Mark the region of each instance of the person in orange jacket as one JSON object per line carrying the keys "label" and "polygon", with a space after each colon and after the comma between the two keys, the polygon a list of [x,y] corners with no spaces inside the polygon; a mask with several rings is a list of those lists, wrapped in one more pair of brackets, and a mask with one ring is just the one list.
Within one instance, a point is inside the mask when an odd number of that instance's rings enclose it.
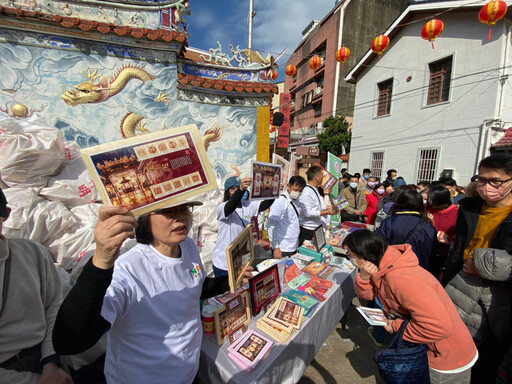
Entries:
{"label": "person in orange jacket", "polygon": [[347,256],[360,269],[354,283],[356,295],[360,298],[367,300],[379,299],[388,318],[385,328],[390,334],[398,331],[404,319],[410,319],[403,337],[408,342],[426,344],[431,383],[441,383],[448,379],[458,383],[469,383],[472,367],[478,358],[477,349],[467,328],[461,319],[452,301],[436,278],[423,268],[419,266],[418,259],[408,244],[390,246],[378,235],[365,229],[348,234],[342,245],[347,251]]}

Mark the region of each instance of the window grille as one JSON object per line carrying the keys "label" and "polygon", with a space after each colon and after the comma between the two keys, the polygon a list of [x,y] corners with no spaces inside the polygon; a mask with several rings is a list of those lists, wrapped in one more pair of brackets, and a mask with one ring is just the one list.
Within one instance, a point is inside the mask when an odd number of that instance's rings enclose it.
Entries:
{"label": "window grille", "polygon": [[381,178],[383,166],[384,156],[384,152],[372,152],[371,155],[372,156],[370,170],[371,168],[371,175],[377,177],[377,178]]}
{"label": "window grille", "polygon": [[438,149],[419,149],[419,157],[417,177],[416,178],[417,182],[422,181],[428,181],[430,182],[436,180],[436,174],[439,151]]}

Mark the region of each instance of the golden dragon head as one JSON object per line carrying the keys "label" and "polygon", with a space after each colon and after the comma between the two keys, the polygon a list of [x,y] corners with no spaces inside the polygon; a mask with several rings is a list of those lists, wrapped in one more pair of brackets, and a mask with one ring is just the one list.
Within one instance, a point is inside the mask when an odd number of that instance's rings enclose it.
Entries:
{"label": "golden dragon head", "polygon": [[96,69],[91,73],[90,68],[87,68],[87,74],[80,72],[89,80],[83,83],[82,83],[71,89],[67,89],[60,97],[67,105],[75,106],[80,104],[93,103],[103,100],[102,94],[108,89],[101,88],[94,84],[95,80],[102,76],[101,74],[97,74],[98,70]]}

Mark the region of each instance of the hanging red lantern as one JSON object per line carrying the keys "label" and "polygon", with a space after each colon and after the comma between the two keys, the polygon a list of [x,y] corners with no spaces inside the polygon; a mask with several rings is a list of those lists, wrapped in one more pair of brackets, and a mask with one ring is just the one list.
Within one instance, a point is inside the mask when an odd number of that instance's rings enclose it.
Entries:
{"label": "hanging red lantern", "polygon": [[277,79],[278,75],[278,71],[274,69],[269,69],[266,74],[267,78],[273,81]]}
{"label": "hanging red lantern", "polygon": [[314,55],[309,61],[309,67],[315,71],[316,71],[323,65],[322,58],[321,59],[318,55]]}
{"label": "hanging red lantern", "polygon": [[336,53],[336,60],[341,63],[343,70],[343,66],[347,59],[348,60],[350,57],[350,53],[351,55],[350,49],[346,47],[341,47],[343,48],[338,49]]}
{"label": "hanging red lantern", "polygon": [[380,57],[384,51],[388,48],[390,43],[390,39],[386,36],[384,35],[380,35],[373,40],[371,48],[373,52],[375,52],[378,56],[380,62]]}
{"label": "hanging red lantern", "polygon": [[421,35],[423,39],[428,40],[431,42],[433,50],[434,48],[434,40],[439,36],[440,36],[444,29],[444,24],[441,20],[433,19],[426,23],[423,27],[421,31]]}
{"label": "hanging red lantern", "polygon": [[296,74],[297,70],[296,66],[292,64],[290,64],[286,66],[285,71],[286,75],[292,77]]}
{"label": "hanging red lantern", "polygon": [[497,21],[501,20],[505,15],[507,11],[507,5],[505,1],[491,1],[485,5],[480,9],[478,17],[480,22],[483,23],[488,24],[490,28],[488,35],[488,40],[490,40],[491,32],[491,27],[495,25]]}

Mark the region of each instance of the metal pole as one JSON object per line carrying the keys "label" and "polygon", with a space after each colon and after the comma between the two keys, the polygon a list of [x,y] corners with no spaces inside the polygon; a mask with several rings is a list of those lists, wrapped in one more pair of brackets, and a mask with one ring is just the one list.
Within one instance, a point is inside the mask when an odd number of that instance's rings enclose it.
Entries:
{"label": "metal pole", "polygon": [[252,26],[253,28],[252,20],[254,16],[253,5],[253,0],[249,0],[249,18],[248,22],[249,22],[248,41],[248,49],[251,50],[252,50]]}

